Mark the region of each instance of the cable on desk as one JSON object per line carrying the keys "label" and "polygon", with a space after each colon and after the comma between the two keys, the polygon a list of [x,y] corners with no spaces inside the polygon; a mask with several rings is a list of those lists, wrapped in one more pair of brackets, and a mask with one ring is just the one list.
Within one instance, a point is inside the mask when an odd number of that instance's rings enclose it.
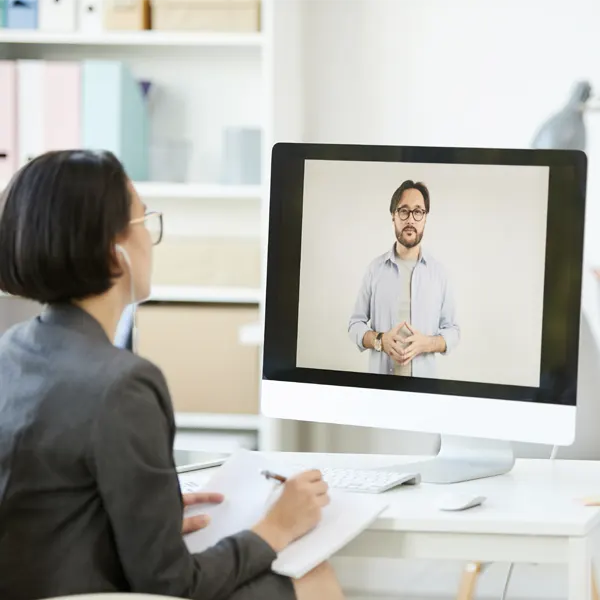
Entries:
{"label": "cable on desk", "polygon": [[509,586],[511,579],[514,567],[514,563],[510,563],[508,569],[506,578],[501,598],[501,600],[507,600],[507,597]]}

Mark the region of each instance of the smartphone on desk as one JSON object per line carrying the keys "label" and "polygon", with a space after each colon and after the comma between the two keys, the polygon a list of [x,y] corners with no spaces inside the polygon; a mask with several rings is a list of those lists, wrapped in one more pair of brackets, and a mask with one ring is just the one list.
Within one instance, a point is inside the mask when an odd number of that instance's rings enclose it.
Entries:
{"label": "smartphone on desk", "polygon": [[176,467],[177,473],[183,473],[220,466],[230,457],[230,453],[224,453],[207,451],[193,450],[187,450],[175,449],[173,454]]}

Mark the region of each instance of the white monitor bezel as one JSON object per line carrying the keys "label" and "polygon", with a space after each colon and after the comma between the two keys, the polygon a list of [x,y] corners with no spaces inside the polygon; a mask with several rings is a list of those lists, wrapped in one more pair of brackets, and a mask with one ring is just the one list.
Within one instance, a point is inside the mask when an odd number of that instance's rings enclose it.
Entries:
{"label": "white monitor bezel", "polygon": [[[429,394],[279,381],[263,380],[261,392],[261,411],[263,415],[273,418],[368,427],[500,440],[569,446],[575,441],[576,407],[560,405]],[[543,427],[533,426],[543,422]]]}

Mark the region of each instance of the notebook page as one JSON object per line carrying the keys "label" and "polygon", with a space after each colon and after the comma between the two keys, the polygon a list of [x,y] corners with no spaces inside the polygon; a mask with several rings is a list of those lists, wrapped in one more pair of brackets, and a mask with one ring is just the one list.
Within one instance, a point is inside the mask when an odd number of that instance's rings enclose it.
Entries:
{"label": "notebook page", "polygon": [[365,529],[387,508],[388,504],[383,498],[372,495],[367,495],[352,494],[340,491],[331,491],[331,503],[323,510],[322,519],[318,527],[283,550],[273,564],[273,571],[282,575],[294,578],[300,578],[341,549]]}
{"label": "notebook page", "polygon": [[[185,516],[192,516],[196,514],[208,514],[211,519],[210,524],[205,528],[187,535],[183,537],[190,552],[200,552],[213,545],[225,537],[250,528],[260,521],[265,514],[267,505],[276,486],[274,482],[267,480],[260,472],[271,465],[262,456],[245,450],[237,451],[206,483],[206,477],[199,476],[203,490],[223,494],[226,500],[220,505],[202,504],[188,508],[185,512]],[[185,487],[191,490],[194,486],[194,477],[185,477]]]}

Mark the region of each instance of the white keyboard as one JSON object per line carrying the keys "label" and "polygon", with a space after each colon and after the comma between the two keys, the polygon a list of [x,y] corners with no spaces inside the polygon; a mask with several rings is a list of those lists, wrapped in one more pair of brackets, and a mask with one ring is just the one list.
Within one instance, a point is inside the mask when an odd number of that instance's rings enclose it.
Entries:
{"label": "white keyboard", "polygon": [[372,493],[379,493],[384,492],[399,485],[418,485],[422,479],[418,473],[402,473],[394,471],[367,469],[335,468],[320,468],[323,478],[328,484],[332,488],[340,489],[353,492]]}

